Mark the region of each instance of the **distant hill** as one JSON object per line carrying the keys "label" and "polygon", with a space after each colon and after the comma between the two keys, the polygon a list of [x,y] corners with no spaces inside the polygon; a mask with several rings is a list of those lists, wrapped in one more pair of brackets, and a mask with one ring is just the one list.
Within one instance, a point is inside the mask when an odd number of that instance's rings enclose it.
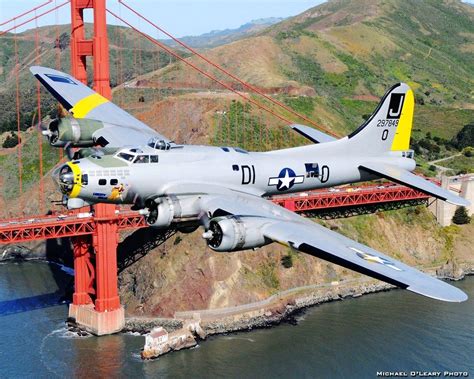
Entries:
{"label": "distant hill", "polygon": [[[452,136],[461,129],[466,119],[471,122],[474,105],[474,16],[474,7],[457,0],[332,0],[269,27],[249,37],[207,50],[205,55],[237,76],[280,98],[320,123],[342,134],[354,129],[373,108],[374,104],[390,86],[399,81],[405,81],[414,89],[417,103],[417,114],[432,114],[432,123],[438,125],[444,114],[443,108],[471,109],[460,118],[438,126],[451,131],[440,130],[440,134]],[[169,69],[156,71],[153,75],[148,74],[147,78],[158,83],[171,83],[180,81],[180,75],[190,82],[199,82],[201,76],[189,70],[185,72],[181,64],[176,64],[176,70]],[[420,128],[429,129],[429,124],[423,124]],[[198,59],[191,58],[196,64]]]}
{"label": "distant hill", "polygon": [[[181,41],[194,48],[211,48],[226,44],[244,38],[261,31],[268,27],[284,20],[283,18],[270,17],[272,18],[264,18],[251,21],[235,29],[216,30],[197,36],[185,36],[180,38]],[[180,47],[180,45],[171,39],[164,39],[163,42],[173,47]]]}

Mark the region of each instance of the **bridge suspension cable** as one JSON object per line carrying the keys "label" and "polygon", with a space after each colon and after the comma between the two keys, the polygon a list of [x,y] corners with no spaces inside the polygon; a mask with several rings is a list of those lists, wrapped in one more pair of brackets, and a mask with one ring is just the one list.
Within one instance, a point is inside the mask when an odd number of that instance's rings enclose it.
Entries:
{"label": "bridge suspension cable", "polygon": [[218,64],[212,61],[197,51],[187,44],[177,38],[144,16],[124,2],[124,0],[118,0],[118,2],[149,24],[195,55],[207,63],[238,82],[250,90],[260,95],[269,101],[321,130],[337,138],[337,135],[330,130],[319,125],[304,115],[303,115],[281,102],[266,94],[258,88],[239,78]]}
{"label": "bridge suspension cable", "polygon": [[[20,27],[39,18],[48,14],[64,6],[70,2],[71,1],[67,0],[61,4],[54,7],[38,15],[35,14],[35,16],[25,21],[6,30],[2,31],[0,31],[0,36],[5,34],[11,31],[12,30],[16,30]],[[30,12],[25,13],[28,14],[32,12]],[[18,16],[14,19],[16,19],[20,16]]]}
{"label": "bridge suspension cable", "polygon": [[292,124],[293,122],[287,118],[275,112],[266,106],[251,98],[245,95],[226,83],[198,67],[187,59],[182,57],[164,44],[154,39],[145,33],[141,31],[135,27],[130,23],[109,9],[107,9],[107,12],[123,23],[128,26],[133,30],[140,34],[151,42],[167,52],[169,54],[176,58],[208,78],[217,83],[236,94],[240,97],[256,106],[261,109],[269,113],[288,124]]}
{"label": "bridge suspension cable", "polygon": [[0,22],[0,26],[2,26],[12,22],[29,14],[35,12],[36,15],[36,11],[53,2],[53,0],[49,0],[33,8],[14,17],[8,20],[1,23]]}
{"label": "bridge suspension cable", "polygon": [[[39,172],[39,190],[38,197],[39,209],[43,214],[44,208],[44,192],[43,169],[43,137],[41,131],[42,112],[41,111],[41,86],[38,80],[36,86],[37,106],[37,110],[36,114],[37,118],[37,137],[39,160],[38,166]],[[36,54],[35,59],[35,63],[40,66],[40,48],[39,37],[38,22],[35,18],[35,50]],[[35,14],[36,16],[36,9]],[[33,124],[34,126],[34,119]]]}

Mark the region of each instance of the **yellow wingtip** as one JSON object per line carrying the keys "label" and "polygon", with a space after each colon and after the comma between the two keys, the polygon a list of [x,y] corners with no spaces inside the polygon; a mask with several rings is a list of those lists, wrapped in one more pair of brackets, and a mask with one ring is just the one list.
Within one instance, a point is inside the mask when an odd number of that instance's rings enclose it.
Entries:
{"label": "yellow wingtip", "polygon": [[87,114],[98,106],[109,101],[109,100],[97,93],[87,96],[76,103],[70,111],[75,118],[83,118],[87,116]]}

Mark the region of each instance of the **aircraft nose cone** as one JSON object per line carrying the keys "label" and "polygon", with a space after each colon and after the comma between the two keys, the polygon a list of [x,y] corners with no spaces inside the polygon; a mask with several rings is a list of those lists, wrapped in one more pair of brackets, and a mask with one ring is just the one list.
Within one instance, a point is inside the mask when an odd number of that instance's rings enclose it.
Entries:
{"label": "aircraft nose cone", "polygon": [[70,165],[64,165],[59,168],[59,169],[55,171],[53,175],[53,179],[56,181],[60,188],[62,193],[67,194],[68,194],[72,191],[74,184],[74,175],[72,169],[68,166]]}

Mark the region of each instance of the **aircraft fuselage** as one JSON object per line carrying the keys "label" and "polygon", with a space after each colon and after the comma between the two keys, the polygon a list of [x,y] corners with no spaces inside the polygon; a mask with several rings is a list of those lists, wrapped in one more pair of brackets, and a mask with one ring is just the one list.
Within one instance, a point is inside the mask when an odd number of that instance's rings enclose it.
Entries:
{"label": "aircraft fuselage", "polygon": [[[120,204],[132,204],[143,203],[149,198],[163,196],[173,192],[174,186],[190,186],[190,192],[193,184],[203,184],[219,186],[260,196],[265,196],[298,192],[375,179],[376,177],[358,169],[359,164],[370,158],[370,152],[365,156],[353,156],[349,159],[339,154],[329,154],[338,148],[339,140],[317,146],[311,145],[311,155],[306,146],[268,152],[247,152],[238,148],[189,145],[176,145],[167,150],[156,150],[147,146],[138,148],[123,149],[113,155],[93,156],[69,162],[74,178],[74,188],[67,190],[69,197],[77,197],[91,204],[101,202]],[[402,156],[402,152],[388,152],[385,157],[378,156],[379,160],[385,161],[411,171],[416,165],[413,159]]]}

